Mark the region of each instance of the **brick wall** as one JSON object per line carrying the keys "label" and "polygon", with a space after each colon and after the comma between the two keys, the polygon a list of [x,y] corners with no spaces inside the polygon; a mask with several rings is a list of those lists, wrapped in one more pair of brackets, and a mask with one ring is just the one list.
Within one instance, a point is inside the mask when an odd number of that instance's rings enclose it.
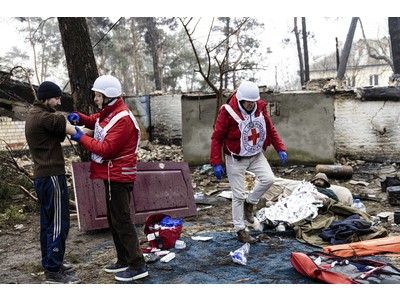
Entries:
{"label": "brick wall", "polygon": [[336,153],[340,155],[345,155],[368,160],[385,161],[383,160],[400,161],[400,102],[396,101],[363,101],[356,99],[347,98],[345,99],[335,99],[335,143]]}
{"label": "brick wall", "polygon": [[[29,150],[25,137],[25,121],[12,121],[12,119],[8,117],[0,116],[0,151],[6,150],[7,143],[11,150],[19,151],[20,150]],[[66,138],[62,145],[65,146],[70,146],[70,142]]]}
{"label": "brick wall", "polygon": [[6,150],[6,142],[12,150],[22,150],[25,146],[26,141],[25,136],[25,121],[12,121],[12,119],[8,117],[0,117],[0,140],[1,138],[0,146],[0,150]]}

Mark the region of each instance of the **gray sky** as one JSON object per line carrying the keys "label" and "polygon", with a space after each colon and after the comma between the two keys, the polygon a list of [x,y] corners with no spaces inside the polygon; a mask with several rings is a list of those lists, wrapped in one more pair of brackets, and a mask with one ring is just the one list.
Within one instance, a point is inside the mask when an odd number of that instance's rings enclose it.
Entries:
{"label": "gray sky", "polygon": [[[8,8],[0,10],[0,34],[3,41],[0,45],[0,55],[2,55],[13,46],[28,47],[23,44],[24,39],[14,28],[11,17],[20,16],[105,16],[120,15],[122,11],[128,16],[177,16],[181,15],[200,16],[232,16],[245,16],[258,17],[265,25],[265,31],[259,38],[264,41],[264,47],[271,47],[272,53],[268,55],[266,63],[269,69],[260,73],[260,85],[274,86],[276,74],[279,80],[285,76],[287,81],[292,77],[297,76],[298,63],[296,46],[292,43],[289,47],[282,44],[282,39],[288,37],[294,42],[294,35],[289,31],[293,26],[293,14],[306,16],[308,30],[314,34],[314,39],[309,39],[310,65],[315,56],[331,53],[335,51],[335,38],[337,37],[341,43],[345,42],[353,11],[357,12],[363,23],[368,38],[374,39],[387,35],[387,18],[380,12],[386,0],[380,2],[381,6],[373,8],[374,17],[369,17],[373,14],[364,8],[369,5],[364,0],[362,9],[351,1],[336,0],[334,7],[332,2],[326,4],[327,8],[319,1],[299,1],[291,0],[272,5],[267,2],[261,8],[258,1],[211,1],[207,0],[201,1],[201,5],[191,10],[187,0],[181,0],[165,1],[157,0],[141,3],[140,8],[129,4],[118,4],[123,0],[109,1],[97,1],[93,3],[87,4],[82,1],[71,0],[60,9],[55,10],[55,1],[33,1],[23,0],[18,2],[18,9]],[[361,38],[361,30],[358,24],[354,40]],[[386,8],[400,5],[391,1],[391,5]],[[298,17],[298,25],[301,26],[301,17]],[[175,7],[181,7],[184,3],[184,10]],[[49,6],[51,10],[42,9]],[[176,6],[171,3],[181,4]],[[27,52],[32,52],[27,47]],[[318,9],[323,11],[319,14]],[[341,16],[336,18],[335,14]]]}

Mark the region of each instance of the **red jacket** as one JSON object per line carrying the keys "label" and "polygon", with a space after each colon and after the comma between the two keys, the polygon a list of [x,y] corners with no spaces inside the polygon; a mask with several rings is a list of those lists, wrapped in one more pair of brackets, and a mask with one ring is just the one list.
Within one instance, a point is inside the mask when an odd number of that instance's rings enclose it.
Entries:
{"label": "red jacket", "polygon": [[[237,121],[229,114],[223,105],[220,109],[211,139],[212,139],[210,157],[210,164],[214,166],[223,164],[222,153],[221,148],[225,154],[231,155],[231,151],[235,153],[240,153],[240,141],[241,133]],[[262,111],[265,118],[266,126],[267,138],[263,146],[264,152],[271,143],[276,151],[287,151],[267,112],[267,103],[258,99],[257,104],[256,117]],[[229,104],[242,120],[244,119],[238,107],[238,102],[236,98],[236,92],[229,100]]]}
{"label": "red jacket", "polygon": [[[121,182],[134,182],[136,179],[137,153],[135,153],[137,146],[139,132],[129,116],[124,116],[115,123],[108,132],[103,142],[98,141],[87,135],[82,136],[80,143],[84,148],[91,152],[102,156],[105,161],[100,164],[91,160],[90,171],[90,178],[97,179],[107,180],[110,174],[110,181]],[[113,105],[105,107],[98,113],[87,116],[81,113],[77,112],[80,117],[80,121],[78,125],[85,125],[87,128],[94,129],[97,119],[99,119],[100,126],[104,128],[109,123],[113,116],[124,110],[130,111],[121,97]],[[111,163],[109,167],[109,160]]]}

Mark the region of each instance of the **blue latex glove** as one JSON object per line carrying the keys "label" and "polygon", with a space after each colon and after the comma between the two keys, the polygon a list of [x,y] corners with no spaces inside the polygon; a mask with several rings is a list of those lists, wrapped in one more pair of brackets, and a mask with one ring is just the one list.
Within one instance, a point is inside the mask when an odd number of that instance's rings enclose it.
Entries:
{"label": "blue latex glove", "polygon": [[73,125],[75,125],[79,123],[80,119],[79,115],[76,113],[72,113],[68,115],[67,118],[69,122]]}
{"label": "blue latex glove", "polygon": [[214,174],[218,180],[221,180],[223,175],[225,174],[224,170],[222,166],[223,165],[215,165],[214,168]]}
{"label": "blue latex glove", "polygon": [[71,139],[77,142],[80,142],[81,137],[85,134],[80,130],[80,128],[76,126],[75,127],[75,128],[77,132],[76,134],[72,135],[71,134]]}
{"label": "blue latex glove", "polygon": [[287,159],[287,155],[285,151],[279,151],[278,153],[280,158],[282,162],[282,166],[283,165],[286,163]]}

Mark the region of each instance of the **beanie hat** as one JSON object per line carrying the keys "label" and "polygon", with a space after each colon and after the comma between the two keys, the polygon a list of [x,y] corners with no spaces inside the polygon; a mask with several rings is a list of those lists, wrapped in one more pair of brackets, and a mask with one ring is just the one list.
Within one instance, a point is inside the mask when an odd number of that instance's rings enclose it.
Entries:
{"label": "beanie hat", "polygon": [[52,98],[61,96],[62,92],[59,86],[56,84],[50,81],[44,81],[38,88],[37,92],[37,96],[39,100],[44,100]]}

